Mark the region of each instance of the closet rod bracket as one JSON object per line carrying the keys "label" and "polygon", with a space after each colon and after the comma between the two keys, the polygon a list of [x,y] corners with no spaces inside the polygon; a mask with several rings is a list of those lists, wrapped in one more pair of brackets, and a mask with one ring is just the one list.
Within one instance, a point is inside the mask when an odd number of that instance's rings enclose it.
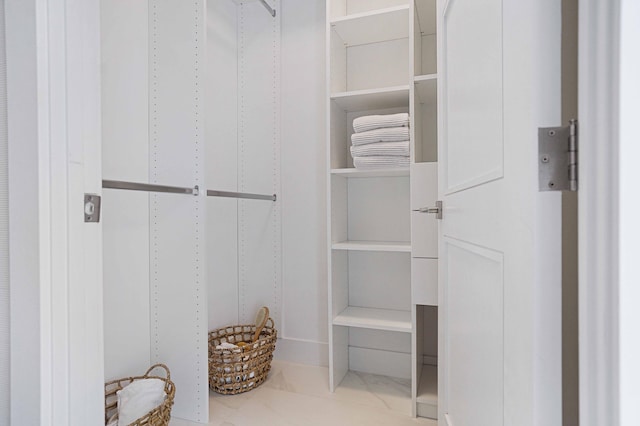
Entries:
{"label": "closet rod bracket", "polygon": [[267,10],[271,15],[271,16],[275,18],[276,16],[276,10],[269,5],[266,0],[259,0],[260,2]]}

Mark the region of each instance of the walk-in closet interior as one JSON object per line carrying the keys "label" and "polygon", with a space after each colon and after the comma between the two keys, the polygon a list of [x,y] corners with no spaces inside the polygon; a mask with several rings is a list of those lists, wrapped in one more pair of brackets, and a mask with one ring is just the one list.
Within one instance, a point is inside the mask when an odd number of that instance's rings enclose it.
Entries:
{"label": "walk-in closet interior", "polygon": [[[394,377],[406,388],[406,415],[437,418],[438,361],[437,218],[427,210],[435,205],[437,188],[437,37],[435,0],[110,0],[101,5],[103,173],[105,380],[138,375],[157,362],[169,365],[177,390],[172,417],[203,423],[209,422],[207,332],[226,325],[252,323],[257,308],[268,305],[278,333],[276,359],[329,367],[329,390],[337,390],[349,370]],[[409,113],[409,158],[401,167],[355,168],[350,150],[353,120],[364,115]]]}

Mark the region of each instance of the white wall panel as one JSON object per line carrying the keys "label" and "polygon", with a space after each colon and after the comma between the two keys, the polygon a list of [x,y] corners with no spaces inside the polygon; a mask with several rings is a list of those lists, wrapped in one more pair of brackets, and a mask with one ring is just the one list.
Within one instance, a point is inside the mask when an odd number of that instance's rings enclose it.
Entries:
{"label": "white wall panel", "polygon": [[[238,189],[242,192],[280,194],[280,13],[274,19],[259,2],[239,4],[238,41],[239,66],[238,75],[239,94],[238,115]],[[239,311],[240,323],[253,322],[257,309],[264,305],[268,306],[278,329],[281,322],[281,214],[280,201],[274,203],[254,200],[240,200],[238,204]],[[275,8],[279,10],[280,3],[275,1]]]}
{"label": "white wall panel", "polygon": [[[184,195],[159,194],[151,196],[150,214],[151,284],[151,361],[167,363],[172,372],[172,377],[178,390],[172,414],[176,417],[198,422],[208,422],[207,302],[204,259],[205,242],[204,225],[205,217],[204,196],[192,197]],[[150,63],[150,182],[189,187],[203,185],[204,131],[203,99],[205,91],[201,76],[205,67],[205,9],[203,1],[153,0],[149,3]]]}
{"label": "white wall panel", "polygon": [[[206,113],[206,188],[227,191],[238,191],[238,117],[237,113],[238,103],[238,27],[237,4],[232,0],[207,0],[207,60],[205,109]],[[236,200],[226,198],[208,197],[206,202],[207,220],[207,243],[206,260],[208,288],[209,330],[238,323],[238,204]]]}
{"label": "white wall panel", "polygon": [[346,86],[349,91],[393,86],[406,85],[409,80],[408,66],[409,60],[409,41],[405,38],[385,42],[366,44],[347,48],[347,81]]}
{"label": "white wall panel", "polygon": [[7,122],[6,63],[4,0],[0,4],[0,424],[9,424],[10,414],[10,350],[9,275],[9,234],[8,179],[8,145]]}
{"label": "white wall panel", "polygon": [[348,214],[348,236],[350,240],[385,241],[411,241],[410,216],[409,181],[407,177],[386,178],[363,178],[349,179],[348,186],[349,199]]}
{"label": "white wall panel", "polygon": [[281,156],[282,196],[283,320],[281,328],[281,337],[327,343],[327,284],[326,213],[325,114],[325,2],[321,0],[305,1],[285,0],[281,2],[282,36],[282,81],[287,83],[282,85]]}
{"label": "white wall panel", "polygon": [[[147,193],[107,190],[103,191],[103,244],[105,355],[105,379],[109,379],[141,374],[148,368],[150,360],[149,265],[149,197]],[[149,178],[148,107],[148,2],[131,2],[127,0],[101,1],[102,107],[102,134],[103,178],[147,183]]]}

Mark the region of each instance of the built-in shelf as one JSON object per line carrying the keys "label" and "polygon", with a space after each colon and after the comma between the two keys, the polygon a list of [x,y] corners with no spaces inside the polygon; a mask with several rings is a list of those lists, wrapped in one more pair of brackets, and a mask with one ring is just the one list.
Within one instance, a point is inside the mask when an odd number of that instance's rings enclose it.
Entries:
{"label": "built-in shelf", "polygon": [[337,250],[367,251],[384,252],[411,252],[411,246],[410,242],[390,242],[368,241],[344,241],[340,242],[336,242],[332,244],[332,249]]}
{"label": "built-in shelf", "polygon": [[416,7],[416,11],[420,27],[420,31],[421,35],[428,35],[436,33],[436,0],[415,0]]}
{"label": "built-in shelf", "polygon": [[438,383],[437,366],[429,365],[423,365],[422,372],[418,385],[417,400],[416,398],[417,408],[417,415],[421,417],[437,418],[438,395],[437,391],[438,387]]}
{"label": "built-in shelf", "polygon": [[383,177],[400,177],[409,176],[409,168],[377,169],[379,170],[361,170],[354,168],[342,168],[340,169],[332,169],[331,171],[332,175],[341,176],[349,178],[360,178]]}
{"label": "built-in shelf", "polygon": [[347,112],[352,112],[399,107],[408,107],[409,103],[409,85],[382,88],[333,93],[330,99]]}
{"label": "built-in shelf", "polygon": [[408,37],[409,4],[400,6],[382,9],[340,17],[331,20],[331,27],[347,46],[352,46],[400,39]]}
{"label": "built-in shelf", "polygon": [[414,80],[416,92],[418,96],[418,101],[421,103],[435,103],[437,100],[437,75],[435,74],[416,76]]}
{"label": "built-in shelf", "polygon": [[356,307],[349,306],[332,320],[334,325],[363,328],[380,330],[404,332],[410,333],[412,331],[411,316],[410,311],[404,311]]}

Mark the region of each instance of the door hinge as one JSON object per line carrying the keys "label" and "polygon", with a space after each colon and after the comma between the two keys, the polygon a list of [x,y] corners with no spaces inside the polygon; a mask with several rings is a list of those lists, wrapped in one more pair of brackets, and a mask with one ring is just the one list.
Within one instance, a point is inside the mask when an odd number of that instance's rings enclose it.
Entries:
{"label": "door hinge", "polygon": [[89,194],[85,193],[84,200],[84,223],[95,222],[99,222],[100,218],[101,204],[101,196],[94,194]]}
{"label": "door hinge", "polygon": [[577,120],[572,119],[568,126],[558,127],[538,128],[539,154],[539,191],[578,191],[578,147]]}

